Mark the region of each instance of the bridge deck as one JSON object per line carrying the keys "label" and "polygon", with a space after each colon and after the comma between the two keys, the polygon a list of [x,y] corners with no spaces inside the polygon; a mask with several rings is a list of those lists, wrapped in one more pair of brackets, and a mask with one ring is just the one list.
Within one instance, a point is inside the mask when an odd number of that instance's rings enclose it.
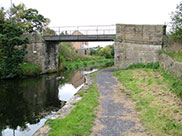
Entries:
{"label": "bridge deck", "polygon": [[103,41],[114,41],[114,40],[116,36],[116,34],[102,34],[98,35],[65,35],[57,36],[59,35],[55,36],[44,36],[44,40],[47,42],[88,42]]}

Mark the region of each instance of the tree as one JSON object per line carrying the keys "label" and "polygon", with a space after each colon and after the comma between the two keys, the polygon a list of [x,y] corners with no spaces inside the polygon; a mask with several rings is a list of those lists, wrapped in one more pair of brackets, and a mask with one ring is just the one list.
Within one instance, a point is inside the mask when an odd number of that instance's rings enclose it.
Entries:
{"label": "tree", "polygon": [[53,29],[47,28],[43,31],[43,35],[46,36],[52,36],[56,35],[56,33]]}
{"label": "tree", "polygon": [[172,22],[171,20],[172,27],[171,30],[171,35],[173,39],[178,41],[182,41],[182,3],[181,1],[179,5],[177,5],[176,10],[175,12],[172,12],[171,17]]}
{"label": "tree", "polygon": [[109,46],[105,46],[107,47],[102,48],[99,50],[99,54],[100,56],[104,56],[106,58],[112,58],[111,52],[112,50]]}
{"label": "tree", "polygon": [[10,9],[10,13],[13,21],[14,22],[17,24],[19,24],[24,31],[25,29],[25,31],[30,33],[35,32],[44,32],[42,31],[48,27],[45,26],[47,26],[50,21],[50,20],[44,17],[43,15],[39,14],[37,10],[35,9],[29,8],[31,9],[26,9],[25,5],[24,4],[20,4],[16,6],[13,3],[13,8]]}
{"label": "tree", "polygon": [[24,57],[26,53],[26,45],[29,41],[27,36],[25,36],[25,34],[35,32],[41,33],[47,23],[47,19],[42,16],[42,15],[38,14],[38,11],[34,9],[26,9],[24,4],[21,4],[17,6],[13,5],[13,7],[14,8],[10,9],[10,12],[6,11],[2,8],[0,10],[0,49],[1,53],[0,74],[1,78],[12,78],[16,76],[20,71],[20,65],[23,61]]}

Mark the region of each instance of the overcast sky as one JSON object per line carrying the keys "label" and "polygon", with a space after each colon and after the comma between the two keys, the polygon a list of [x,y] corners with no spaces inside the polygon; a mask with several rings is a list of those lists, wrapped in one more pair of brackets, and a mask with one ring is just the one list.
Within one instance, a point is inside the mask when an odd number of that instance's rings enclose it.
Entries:
{"label": "overcast sky", "polygon": [[[168,24],[170,21],[170,13],[176,9],[176,5],[180,3],[181,0],[12,0],[14,4],[24,3],[27,8],[33,8],[37,9],[40,13],[51,20],[50,26],[66,26],[99,25],[110,25],[119,23],[128,24]],[[0,6],[6,8],[10,7],[10,0],[0,0]]]}

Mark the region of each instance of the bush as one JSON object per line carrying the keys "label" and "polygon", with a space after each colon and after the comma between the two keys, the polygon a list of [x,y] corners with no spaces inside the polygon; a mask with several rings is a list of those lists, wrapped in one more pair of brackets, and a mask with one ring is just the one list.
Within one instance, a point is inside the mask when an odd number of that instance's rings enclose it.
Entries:
{"label": "bush", "polygon": [[112,58],[111,51],[113,50],[108,46],[105,47],[100,49],[98,53],[99,53],[100,56],[104,56],[106,58]]}
{"label": "bush", "polygon": [[79,56],[76,52],[76,50],[72,47],[71,43],[61,43],[59,46],[59,53],[64,57],[66,61],[70,61],[75,60],[79,58]]}

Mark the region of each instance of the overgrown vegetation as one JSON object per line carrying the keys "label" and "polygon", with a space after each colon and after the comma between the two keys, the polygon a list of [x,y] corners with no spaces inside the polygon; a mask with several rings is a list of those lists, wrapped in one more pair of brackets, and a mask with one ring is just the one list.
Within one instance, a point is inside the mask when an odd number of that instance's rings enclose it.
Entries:
{"label": "overgrown vegetation", "polygon": [[76,50],[72,47],[71,43],[61,43],[59,47],[59,66],[60,70],[66,70],[70,71],[83,68],[89,66],[99,65],[99,66],[107,64],[107,63],[111,65],[112,64],[114,64],[114,62],[113,58],[107,59],[105,57],[101,57],[97,56],[98,57],[87,56],[79,55]]}
{"label": "overgrown vegetation", "polygon": [[177,6],[175,11],[171,13],[171,28],[166,37],[165,50],[167,50],[166,54],[171,55],[169,56],[173,57],[178,60],[181,60],[182,48],[182,2],[180,2]]}
{"label": "overgrown vegetation", "polygon": [[106,58],[114,58],[114,45],[109,45],[107,46],[103,47],[105,48],[98,48],[94,50],[91,51],[91,55],[98,56],[102,56]]}
{"label": "overgrown vegetation", "polygon": [[41,70],[39,66],[36,66],[32,64],[24,62],[24,63],[20,65],[21,71],[21,73],[20,74],[24,76],[33,76],[40,75],[41,71]]}
{"label": "overgrown vegetation", "polygon": [[107,65],[109,66],[114,65],[114,61],[113,59],[99,58],[85,58],[81,60],[79,59],[75,61],[71,61],[65,62],[64,69],[68,70],[69,71],[79,69],[90,66],[98,66]]}
{"label": "overgrown vegetation", "polygon": [[88,89],[85,93],[81,93],[82,97],[82,100],[77,103],[76,102],[76,106],[66,118],[60,119],[50,120],[46,123],[49,125],[50,125],[51,129],[49,136],[76,136],[80,135],[89,136],[90,132],[91,134],[91,129],[93,125],[93,123],[95,116],[95,109],[98,104],[98,97],[99,95],[96,83],[93,83]]}
{"label": "overgrown vegetation", "polygon": [[179,51],[173,51],[169,50],[165,51],[163,50],[159,53],[163,53],[169,56],[177,61],[182,62],[182,51],[178,50]]}
{"label": "overgrown vegetation", "polygon": [[131,65],[127,68],[126,69],[126,70],[129,69],[144,68],[158,69],[160,67],[159,62],[155,62],[157,63],[150,63],[146,64],[140,63]]}
{"label": "overgrown vegetation", "polygon": [[182,2],[181,2],[177,5],[176,10],[177,11],[172,12],[171,17],[172,22],[171,20],[172,27],[170,32],[170,36],[169,39],[173,41],[175,41],[182,42]]}
{"label": "overgrown vegetation", "polygon": [[24,4],[22,4],[15,6],[15,5],[10,9],[6,11],[2,7],[0,10],[0,47],[1,53],[0,74],[0,78],[12,78],[18,75],[21,71],[20,65],[23,63],[24,57],[27,52],[26,51],[26,45],[29,41],[27,36],[25,36],[25,34],[29,34],[33,32],[37,32],[41,33],[44,28],[47,24],[48,22],[46,18],[43,17],[45,16],[40,15],[36,9],[26,9]]}
{"label": "overgrown vegetation", "polygon": [[[182,80],[173,78],[170,74],[168,74],[161,69],[156,67],[159,64],[152,63],[145,66],[141,64],[132,66],[128,69],[115,71],[114,74],[118,79],[125,86],[126,90],[123,91],[132,97],[131,98],[136,102],[136,108],[139,112],[139,115],[141,119],[143,124],[152,135],[159,136],[163,135],[164,136],[178,135],[182,135],[182,115],[181,117],[182,111],[181,101],[182,95]],[[175,94],[171,92],[171,90],[177,94],[179,97],[178,99]]]}

